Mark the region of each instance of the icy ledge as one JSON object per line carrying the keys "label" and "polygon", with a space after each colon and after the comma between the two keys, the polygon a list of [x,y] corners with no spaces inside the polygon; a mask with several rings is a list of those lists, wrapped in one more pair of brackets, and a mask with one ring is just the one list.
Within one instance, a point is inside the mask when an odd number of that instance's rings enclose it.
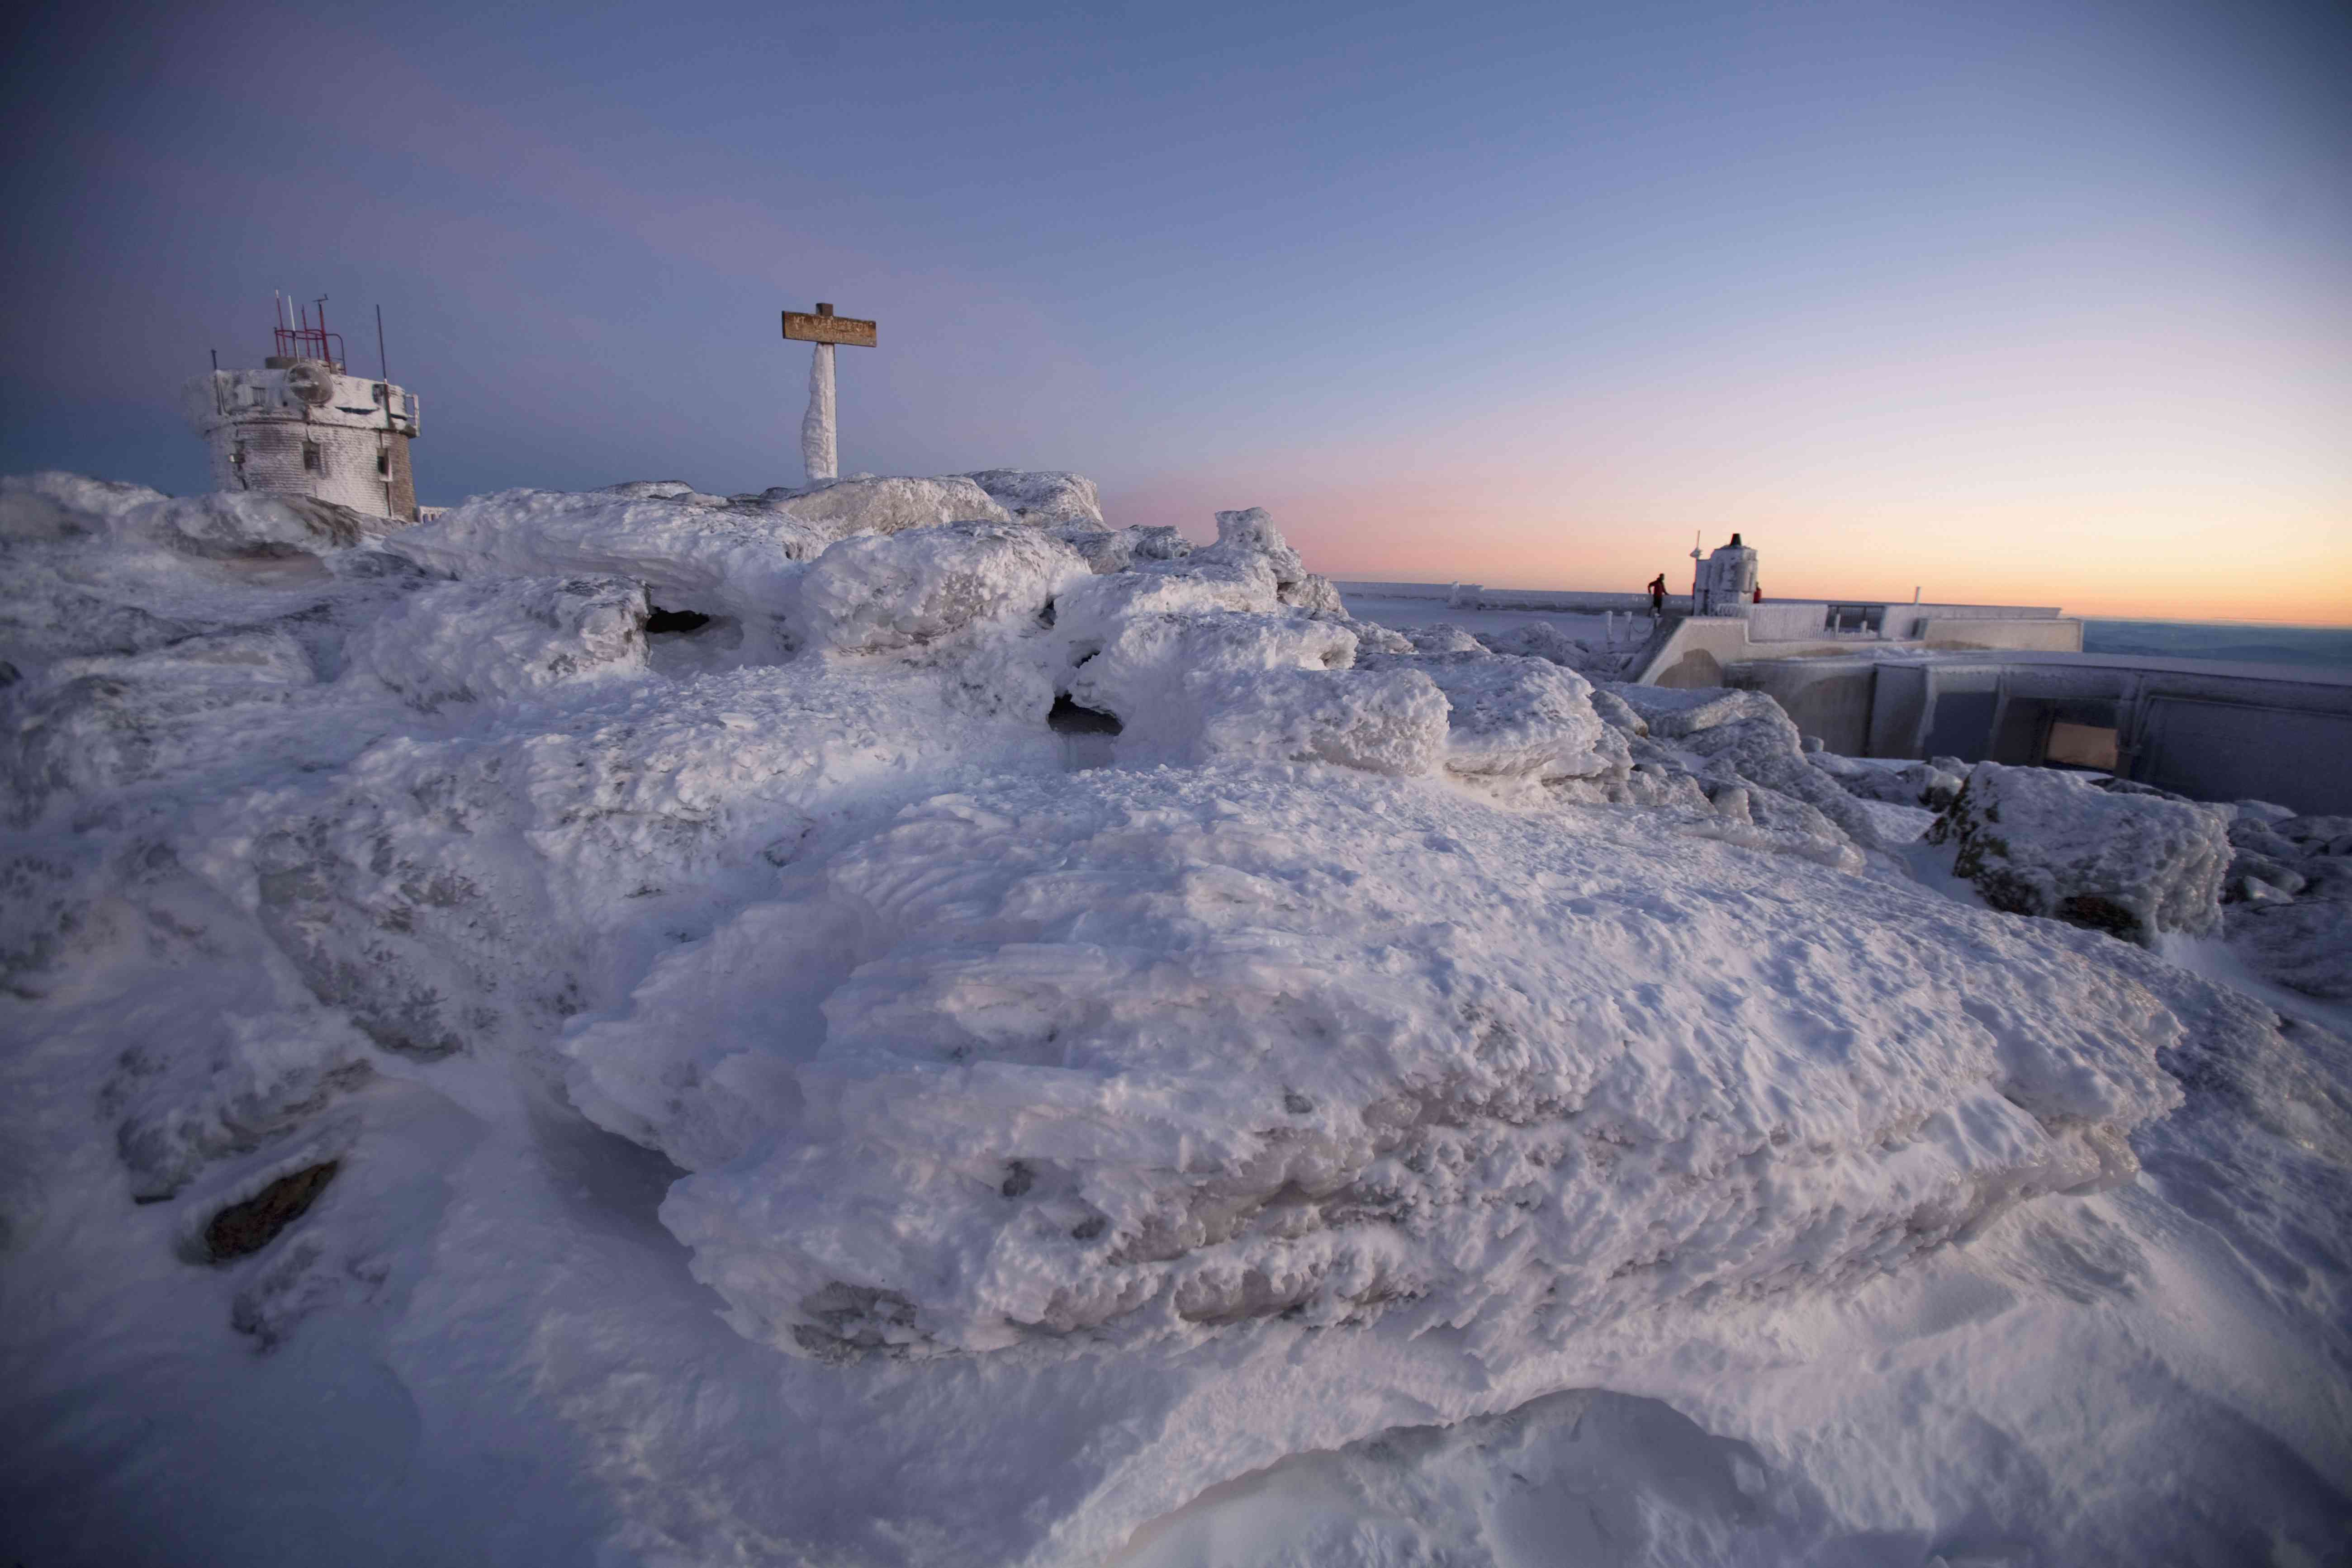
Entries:
{"label": "icy ledge", "polygon": [[1218,768],[1015,782],[920,804],[655,966],[626,1011],[569,1034],[572,1096],[596,1119],[689,1169],[662,1210],[744,1332],[819,1357],[1087,1345],[1243,1331],[1255,1319],[1345,1328],[1383,1316],[1465,1330],[1497,1353],[1576,1333],[1643,1306],[1821,1289],[1895,1268],[2034,1194],[2109,1186],[2137,1171],[2124,1135],[2179,1099],[2154,1059],[2179,1028],[2154,995],[2009,927],[1882,883],[1640,832],[1637,823],[1514,817],[1431,787]]}

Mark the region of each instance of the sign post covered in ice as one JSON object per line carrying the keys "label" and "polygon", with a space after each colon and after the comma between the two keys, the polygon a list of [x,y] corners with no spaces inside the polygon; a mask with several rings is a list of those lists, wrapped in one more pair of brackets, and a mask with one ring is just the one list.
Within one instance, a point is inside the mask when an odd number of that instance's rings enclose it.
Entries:
{"label": "sign post covered in ice", "polygon": [[815,344],[811,369],[809,405],[803,423],[802,442],[807,477],[812,483],[838,478],[834,353],[835,345],[875,346],[877,340],[876,321],[836,317],[831,303],[819,302],[814,314],[782,311],[782,336],[787,340],[809,341]]}

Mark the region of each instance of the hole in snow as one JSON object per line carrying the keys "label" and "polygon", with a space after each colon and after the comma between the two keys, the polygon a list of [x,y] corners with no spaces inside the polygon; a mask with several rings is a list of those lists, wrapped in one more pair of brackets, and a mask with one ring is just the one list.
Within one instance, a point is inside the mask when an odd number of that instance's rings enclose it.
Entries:
{"label": "hole in snow", "polygon": [[1047,716],[1048,727],[1059,733],[1070,735],[1116,735],[1121,732],[1122,723],[1114,714],[1077,705],[1066,694],[1057,697]]}
{"label": "hole in snow", "polygon": [[710,616],[690,611],[671,611],[656,606],[651,608],[643,627],[647,634],[688,633],[700,629],[709,622]]}
{"label": "hole in snow", "polygon": [[339,1170],[339,1161],[330,1160],[290,1173],[273,1182],[250,1199],[223,1208],[208,1224],[203,1236],[211,1262],[225,1262],[259,1251],[309,1209]]}

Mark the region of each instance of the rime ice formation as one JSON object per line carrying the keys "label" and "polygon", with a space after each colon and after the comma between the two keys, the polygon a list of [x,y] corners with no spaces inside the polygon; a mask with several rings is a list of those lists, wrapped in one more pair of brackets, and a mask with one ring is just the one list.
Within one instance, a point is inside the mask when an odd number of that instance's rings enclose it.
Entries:
{"label": "rime ice formation", "polygon": [[834,343],[819,342],[814,345],[809,381],[809,402],[803,420],[801,441],[807,482],[813,486],[837,478],[836,405]]}
{"label": "rime ice formation", "polygon": [[181,500],[56,474],[0,482],[0,1513],[7,1552],[28,1560],[819,1562],[850,1564],[1505,1563],[1592,1518],[1622,1560],[1953,1561],[2005,1540],[2052,1561],[2332,1550],[2352,1456],[2347,1052],[2323,1006],[2250,999],[2175,963],[2264,953],[2315,990],[2317,937],[2253,925],[2340,889],[2336,824],[2218,812],[1979,769],[1948,822],[1979,844],[1998,795],[2013,860],[2118,812],[2221,858],[2193,878],[2157,855],[2142,902],[2160,927],[2231,866],[2231,921],[2269,946],[2140,945],[1987,908],[1916,840],[1939,779],[1809,756],[1768,698],[1630,687],[1440,627],[1405,636],[1354,621],[1259,510],[1219,513],[1213,543],[1110,524],[1076,476],[990,471],[712,496],[674,481],[478,497],[419,529],[257,496]]}
{"label": "rime ice formation", "polygon": [[2220,896],[2231,858],[2228,809],[2155,795],[2104,790],[2084,775],[1981,763],[1970,771],[1965,788],[1930,834],[1935,840],[1957,845],[1956,871],[1978,884],[1990,906],[2019,913],[2052,916],[2147,944],[2162,931],[2208,934],[2221,925]]}
{"label": "rime ice formation", "polygon": [[1098,494],[1091,479],[1067,472],[1030,472],[1010,469],[988,469],[963,476],[980,485],[1017,521],[1048,526],[1074,526],[1099,529],[1105,525]]}
{"label": "rime ice formation", "polygon": [[[1555,843],[1503,817],[1476,828],[1428,815],[1368,769],[1299,801],[1283,779],[1105,772],[909,810],[880,837],[784,880],[782,898],[656,967],[630,1009],[572,1036],[575,1100],[692,1170],[663,1209],[745,1331],[819,1357],[1186,1338],[1267,1318],[1345,1329],[1387,1315],[1495,1346],[1549,1342],[1666,1300],[1811,1290],[1900,1266],[2031,1195],[2126,1181],[2136,1168],[2123,1135],[2178,1097],[2152,1062],[2169,1028],[2155,998],[2095,972],[2061,982],[1929,943],[1864,995],[1842,995],[1861,938],[1810,931],[1814,917],[1755,900],[1782,870],[1644,896],[1643,867],[1612,875],[1592,841]],[[1709,1026],[1706,993],[1762,994],[1762,974],[1741,951],[1797,966],[1778,978],[1814,1003],[1787,1022]],[[2070,1010],[2137,1024],[2121,1039],[2070,1020]],[[1661,919],[1680,933],[1665,952],[1648,945]]]}

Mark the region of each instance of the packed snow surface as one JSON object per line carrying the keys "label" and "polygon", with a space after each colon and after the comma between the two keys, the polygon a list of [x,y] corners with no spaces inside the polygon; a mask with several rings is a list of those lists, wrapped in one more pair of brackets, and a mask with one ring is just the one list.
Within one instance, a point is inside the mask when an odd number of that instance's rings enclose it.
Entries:
{"label": "packed snow surface", "polygon": [[994,470],[717,498],[669,481],[478,498],[415,530],[271,497],[170,498],[56,474],[0,482],[6,1080],[0,1100],[0,1548],[26,1561],[1241,1563],[2340,1562],[2352,1456],[2346,1287],[2352,1090],[2325,988],[2233,987],[2216,902],[2280,833],[2264,814],[2158,812],[2065,782],[1969,780],[1968,799],[2063,825],[2064,788],[2183,832],[2136,837],[2158,912],[2145,944],[1989,908],[1921,829],[1958,784],[1811,756],[1768,698],[1623,687],[1573,643],[1355,622],[1260,510],[1220,513],[1213,543],[1109,525],[1078,476]]}

